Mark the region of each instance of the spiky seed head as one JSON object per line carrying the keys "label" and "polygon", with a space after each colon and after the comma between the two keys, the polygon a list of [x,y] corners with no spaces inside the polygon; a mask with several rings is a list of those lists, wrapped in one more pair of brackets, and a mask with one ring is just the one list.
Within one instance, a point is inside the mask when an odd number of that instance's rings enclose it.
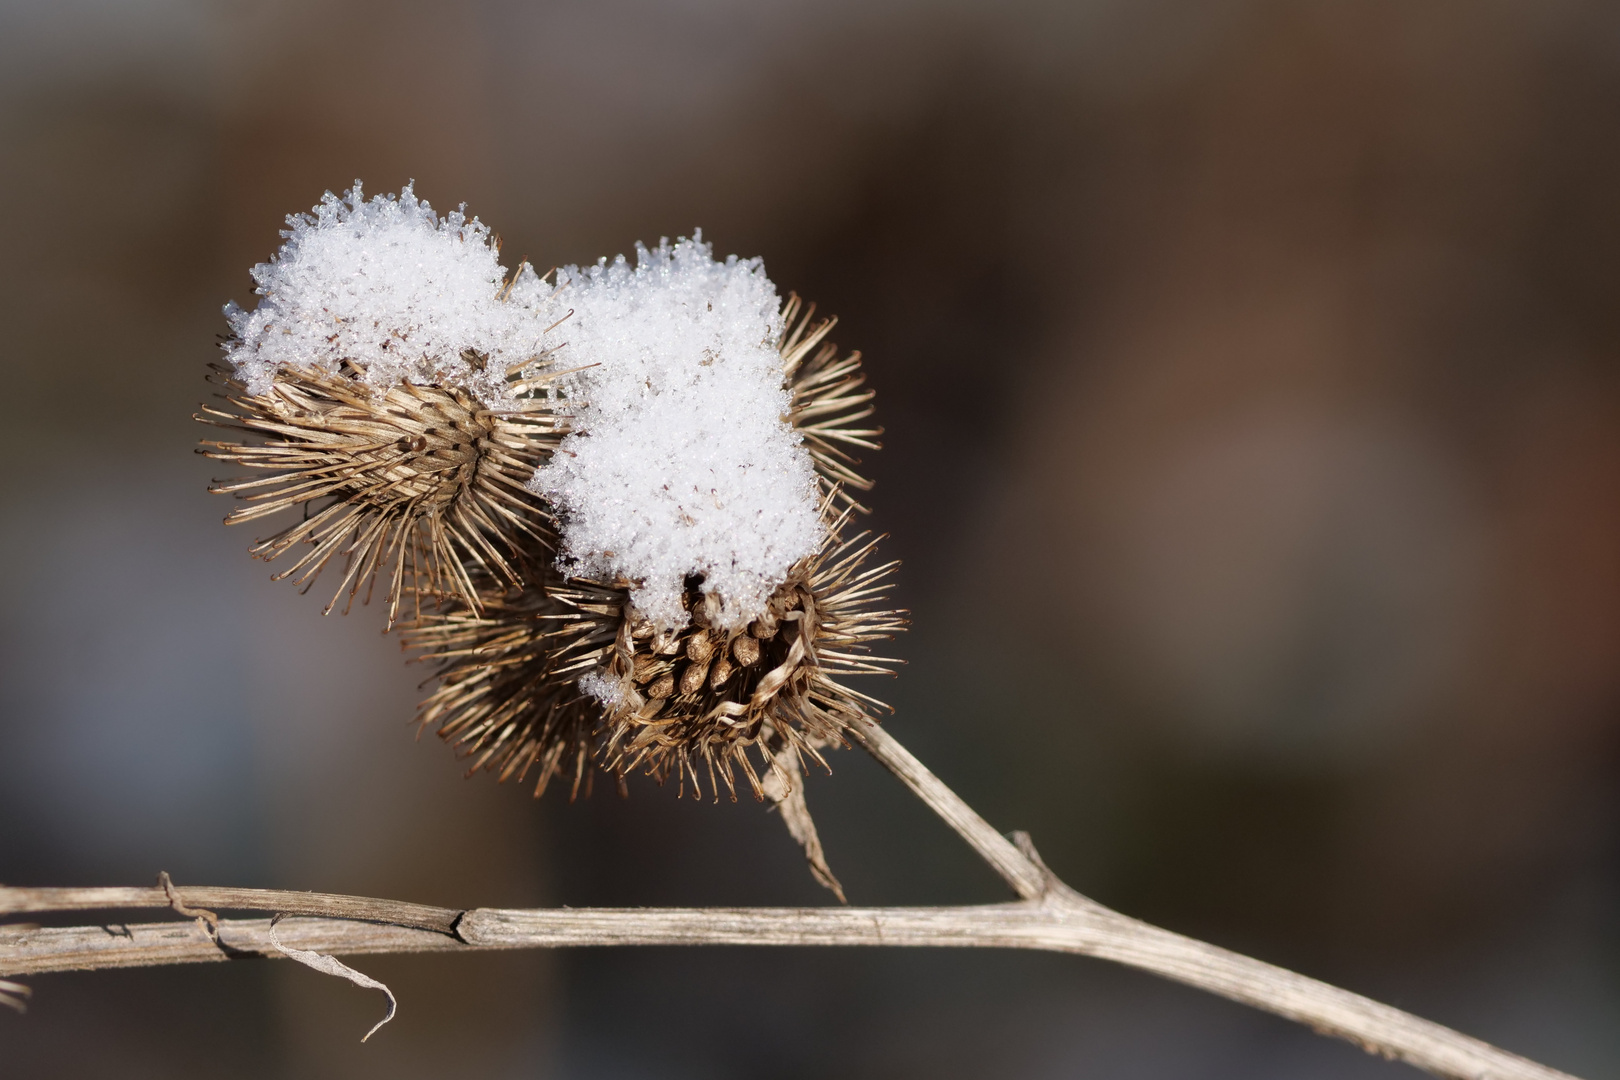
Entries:
{"label": "spiky seed head", "polygon": [[724,788],[734,800],[740,779],[756,797],[763,797],[759,765],[768,771],[776,754],[789,753],[825,764],[820,751],[843,742],[843,731],[857,718],[887,706],[843,683],[848,675],[888,673],[893,661],[869,655],[870,642],[891,637],[905,625],[904,613],[882,607],[895,563],[868,565],[878,540],[865,533],[845,539],[848,509],[828,526],[822,549],[794,566],[761,615],[745,627],[726,629],[718,625],[718,602],[691,582],[684,598],[691,621],[677,632],[663,632],[635,612],[626,590],[596,583],[570,582],[551,588],[552,595],[573,613],[549,663],[558,677],[587,675],[596,681],[602,715],[599,760],[615,773],[644,772],[662,782],[674,776],[683,792],[690,783],[695,795]]}
{"label": "spiky seed head", "polygon": [[[196,419],[249,436],[255,441],[205,441],[199,452],[259,471],[259,475],[216,483],[210,491],[235,495],[243,501],[226,517],[227,524],[255,522],[289,511],[301,511],[300,518],[251,548],[254,555],[270,561],[297,551],[297,558],[275,578],[291,577],[306,590],[335,558],[341,558],[342,576],[327,611],[345,600],[345,611],[364,587],[367,602],[379,575],[386,581],[387,623],[422,617],[422,600],[454,599],[476,612],[485,603],[473,577],[485,574],[499,589],[522,582],[528,562],[543,561],[554,546],[554,523],[543,505],[523,485],[561,439],[560,423],[544,398],[521,397],[499,409],[484,408],[465,388],[399,383],[381,392],[359,380],[360,372],[347,365],[334,375],[297,367],[279,370],[265,394],[252,394],[225,369],[216,367],[211,378],[225,387],[223,406],[204,406]],[[486,359],[474,353],[464,359],[480,367]]]}
{"label": "spiky seed head", "polygon": [[822,549],[795,566],[762,615],[743,628],[724,630],[715,625],[717,601],[692,583],[683,597],[692,621],[678,632],[661,632],[634,611],[628,587],[548,576],[540,586],[485,595],[483,612],[428,612],[419,626],[406,631],[405,643],[438,667],[436,688],[419,708],[418,723],[433,727],[478,769],[494,772],[500,779],[535,777],[537,796],[558,776],[577,793],[598,766],[621,778],[642,771],[662,782],[674,776],[682,792],[725,791],[734,799],[740,780],[758,798],[774,757],[785,752],[824,763],[820,752],[843,741],[843,731],[855,718],[887,707],[844,684],[849,675],[888,673],[894,661],[868,655],[870,644],[904,628],[905,614],[882,607],[895,563],[870,565],[877,541],[866,532],[844,540],[848,508],[830,523]]}
{"label": "spiky seed head", "polygon": [[599,766],[619,777],[641,770],[661,781],[674,776],[682,790],[736,793],[739,782],[758,797],[774,759],[785,752],[822,762],[821,752],[839,743],[853,718],[887,710],[882,703],[845,685],[847,676],[890,672],[895,661],[869,655],[870,645],[905,628],[905,612],[886,609],[885,598],[896,563],[873,564],[877,540],[866,533],[847,537],[852,512],[866,510],[846,492],[871,489],[852,451],[877,448],[881,429],[865,424],[873,412],[857,352],[844,357],[825,339],[836,320],[821,320],[794,295],[784,304],[783,375],[792,393],[792,422],[810,448],[822,488],[823,542],[818,551],[794,565],[759,617],[741,628],[719,629],[714,598],[689,581],[682,600],[690,621],[679,631],[661,632],[635,611],[627,582],[562,579],[553,569],[521,591],[504,590],[490,575],[477,576],[484,606],[480,611],[430,612],[405,640],[438,668],[437,686],[417,714],[473,763],[503,779],[535,774],[537,795],[559,776],[577,793]]}
{"label": "spiky seed head", "polygon": [[778,346],[786,331],[780,298],[758,259],[715,259],[712,247],[695,237],[639,250],[634,270],[625,259],[589,268],[561,267],[555,276],[576,313],[558,350],[560,362],[580,372],[561,387],[573,416],[573,431],[532,484],[559,512],[564,573],[595,579],[629,581],[637,607],[658,624],[673,628],[688,618],[680,600],[686,576],[703,574],[703,590],[721,595],[723,619],[733,624],[754,618],[795,562],[815,551],[820,539],[816,471],[809,449],[790,421],[792,399]]}

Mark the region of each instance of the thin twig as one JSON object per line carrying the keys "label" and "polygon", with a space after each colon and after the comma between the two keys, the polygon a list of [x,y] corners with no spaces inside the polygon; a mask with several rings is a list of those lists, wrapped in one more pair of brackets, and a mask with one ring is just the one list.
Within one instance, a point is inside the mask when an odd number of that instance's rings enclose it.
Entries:
{"label": "thin twig", "polygon": [[1048,889],[1049,877],[1044,868],[987,822],[881,726],[861,717],[850,729],[861,745],[967,842],[1022,899],[1032,899],[1042,896]]}
{"label": "thin twig", "polygon": [[[346,896],[245,889],[175,888],[186,905],[324,916],[286,919],[277,926],[282,945],[327,954],[396,953],[598,945],[704,945],[1001,947],[1072,953],[1105,959],[1153,973],[1302,1023],[1376,1053],[1455,1080],[1574,1080],[1567,1075],[1349,991],[1121,915],[1071,890],[1046,869],[1025,836],[1003,837],[880,727],[866,724],[854,730],[857,739],[975,849],[1023,899],[1007,904],[925,908],[843,908],[452,910]],[[268,919],[222,920],[216,941],[193,922],[62,928],[0,927],[0,976],[73,970],[199,962],[280,955]],[[163,889],[0,889],[0,913],[172,906]]]}

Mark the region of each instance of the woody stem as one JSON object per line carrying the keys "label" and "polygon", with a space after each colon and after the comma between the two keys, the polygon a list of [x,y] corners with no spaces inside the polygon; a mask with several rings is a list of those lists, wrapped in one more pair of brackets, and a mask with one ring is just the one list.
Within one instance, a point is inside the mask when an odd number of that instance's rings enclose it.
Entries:
{"label": "woody stem", "polygon": [[449,909],[356,897],[268,890],[191,887],[84,889],[0,888],[0,914],[168,907],[197,921],[48,928],[24,924],[0,925],[0,977],[60,971],[176,964],[286,955],[271,937],[269,919],[218,920],[210,908],[297,914],[278,927],[281,947],[344,955],[601,945],[702,945],[999,947],[1062,952],[1104,959],[1153,973],[1301,1023],[1375,1053],[1454,1080],[1574,1080],[1569,1076],[1386,1005],[1284,969],[1135,920],[1098,904],[1064,885],[1043,865],[1026,835],[1002,836],[883,729],[867,722],[852,729],[857,740],[973,847],[1022,898],[1012,903],[934,908]]}

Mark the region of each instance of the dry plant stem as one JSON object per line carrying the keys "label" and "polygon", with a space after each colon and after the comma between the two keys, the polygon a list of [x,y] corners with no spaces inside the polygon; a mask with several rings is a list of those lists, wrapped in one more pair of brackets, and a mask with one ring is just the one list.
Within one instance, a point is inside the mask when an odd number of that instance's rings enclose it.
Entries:
{"label": "dry plant stem", "polygon": [[[395,901],[312,892],[213,887],[173,886],[173,894],[188,908],[261,911],[370,921],[451,934],[461,911]],[[80,910],[171,909],[174,905],[164,887],[29,888],[0,886],[0,915]],[[6,952],[0,951],[0,967],[4,965]],[[0,937],[0,950],[4,949],[5,937]]]}
{"label": "dry plant stem", "polygon": [[[279,923],[282,944],[317,952],[350,955],[600,945],[704,945],[996,947],[1065,952],[1107,959],[1153,972],[1301,1022],[1441,1076],[1477,1080],[1570,1080],[1567,1076],[1393,1008],[1213,946],[1190,940],[1084,902],[1057,882],[1043,899],[996,905],[926,908],[582,909],[532,910],[472,909],[461,914],[455,935],[350,919],[290,918]],[[180,922],[18,930],[0,936],[0,973],[22,975],[58,971],[205,962],[281,955],[270,936],[270,919],[222,920],[217,944],[194,922]]]}
{"label": "dry plant stem", "polygon": [[885,767],[968,843],[1022,899],[1035,899],[1047,893],[1050,876],[1045,869],[1005,836],[998,832],[881,726],[862,717],[850,726],[850,733]]}
{"label": "dry plant stem", "polygon": [[[949,824],[1024,898],[1017,903],[933,908],[848,908],[467,910],[462,912],[359,898],[255,890],[175,888],[184,905],[335,916],[285,919],[278,928],[283,944],[324,953],[359,954],[603,945],[711,945],[1000,947],[1074,953],[1122,963],[1282,1016],[1382,1055],[1455,1080],[1574,1080],[1568,1076],[1410,1014],[1292,972],[1140,922],[1097,904],[1064,885],[1043,866],[1025,836],[1012,841],[1000,835],[881,728],[862,724],[851,734]],[[236,957],[280,955],[270,937],[268,919],[220,921],[217,943],[195,922],[62,928],[0,927],[0,977],[66,970],[228,960]],[[163,889],[0,889],[0,912],[172,906]]]}

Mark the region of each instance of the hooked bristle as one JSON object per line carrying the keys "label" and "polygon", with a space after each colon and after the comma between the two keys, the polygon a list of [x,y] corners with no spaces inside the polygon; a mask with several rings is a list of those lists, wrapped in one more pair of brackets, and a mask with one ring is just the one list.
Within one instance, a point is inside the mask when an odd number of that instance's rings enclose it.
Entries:
{"label": "hooked bristle", "polygon": [[741,629],[721,630],[713,618],[716,601],[693,586],[684,595],[691,622],[678,632],[661,631],[634,611],[627,587],[550,577],[541,587],[486,598],[484,611],[431,614],[404,639],[438,667],[438,687],[422,704],[417,718],[473,760],[470,768],[520,779],[537,769],[537,796],[554,776],[571,774],[576,793],[592,762],[620,777],[642,771],[661,783],[672,777],[698,795],[724,787],[734,800],[739,778],[756,797],[763,797],[762,775],[747,753],[753,748],[766,771],[778,753],[801,755],[824,765],[820,751],[843,742],[843,731],[857,717],[887,707],[838,681],[850,674],[887,674],[894,661],[867,655],[869,645],[904,628],[904,612],[880,609],[895,563],[867,566],[878,540],[866,533],[842,540],[848,509],[829,524],[822,550],[798,563],[760,617]]}
{"label": "hooked bristle", "polygon": [[838,321],[833,316],[812,324],[816,305],[805,306],[795,293],[783,304],[782,317],[788,330],[780,345],[784,375],[791,393],[791,423],[809,450],[824,493],[835,490],[840,503],[867,514],[870,510],[849,494],[851,489],[862,492],[872,490],[873,482],[858,471],[861,461],[851,450],[880,450],[883,428],[861,425],[875,414],[874,391],[865,387],[865,375],[861,368],[861,352],[855,351],[841,358],[835,344],[824,341]]}
{"label": "hooked bristle", "polygon": [[555,776],[571,776],[571,799],[591,777],[593,734],[600,720],[600,706],[578,688],[574,679],[558,677],[551,662],[561,619],[567,611],[538,581],[526,588],[499,592],[487,587],[481,614],[466,610],[428,613],[419,625],[404,632],[403,645],[423,652],[417,659],[437,663],[436,688],[418,707],[418,727],[431,727],[462,756],[472,759],[467,772],[492,771],[501,780],[524,781],[532,770],[536,775],[535,797],[542,795]]}
{"label": "hooked bristle", "polygon": [[267,394],[252,394],[231,374],[216,365],[212,379],[226,388],[224,408],[204,406],[196,419],[258,438],[256,442],[206,441],[199,453],[259,470],[261,475],[216,483],[209,491],[236,495],[243,502],[226,517],[227,525],[254,521],[301,509],[301,518],[251,548],[253,555],[271,561],[304,547],[292,565],[275,575],[307,589],[335,557],[342,557],[342,578],[327,612],[347,597],[345,612],[364,587],[367,603],[378,575],[386,580],[387,623],[393,627],[406,603],[409,619],[420,619],[424,597],[434,604],[450,598],[477,612],[484,602],[474,574],[485,572],[502,588],[522,583],[528,562],[545,562],[555,547],[555,524],[548,510],[523,485],[561,439],[560,425],[544,399],[522,399],[506,410],[485,409],[466,389],[400,383],[380,393],[344,372],[332,375],[296,368],[278,370]]}
{"label": "hooked bristle", "polygon": [[762,614],[744,628],[726,629],[716,623],[713,598],[689,587],[684,598],[691,621],[678,632],[661,632],[634,611],[624,590],[573,581],[551,589],[552,595],[573,613],[550,664],[559,677],[590,670],[618,691],[604,706],[600,760],[614,773],[644,772],[661,783],[672,777],[700,797],[705,786],[718,797],[720,786],[735,800],[739,777],[758,799],[762,797],[761,777],[747,751],[754,749],[767,770],[776,754],[791,753],[826,765],[819,751],[843,743],[843,732],[856,718],[888,707],[838,681],[849,674],[887,674],[894,661],[868,655],[870,642],[890,638],[905,625],[904,612],[881,609],[896,563],[867,566],[878,540],[865,533],[843,539],[848,510],[829,524],[821,550],[795,565]]}

